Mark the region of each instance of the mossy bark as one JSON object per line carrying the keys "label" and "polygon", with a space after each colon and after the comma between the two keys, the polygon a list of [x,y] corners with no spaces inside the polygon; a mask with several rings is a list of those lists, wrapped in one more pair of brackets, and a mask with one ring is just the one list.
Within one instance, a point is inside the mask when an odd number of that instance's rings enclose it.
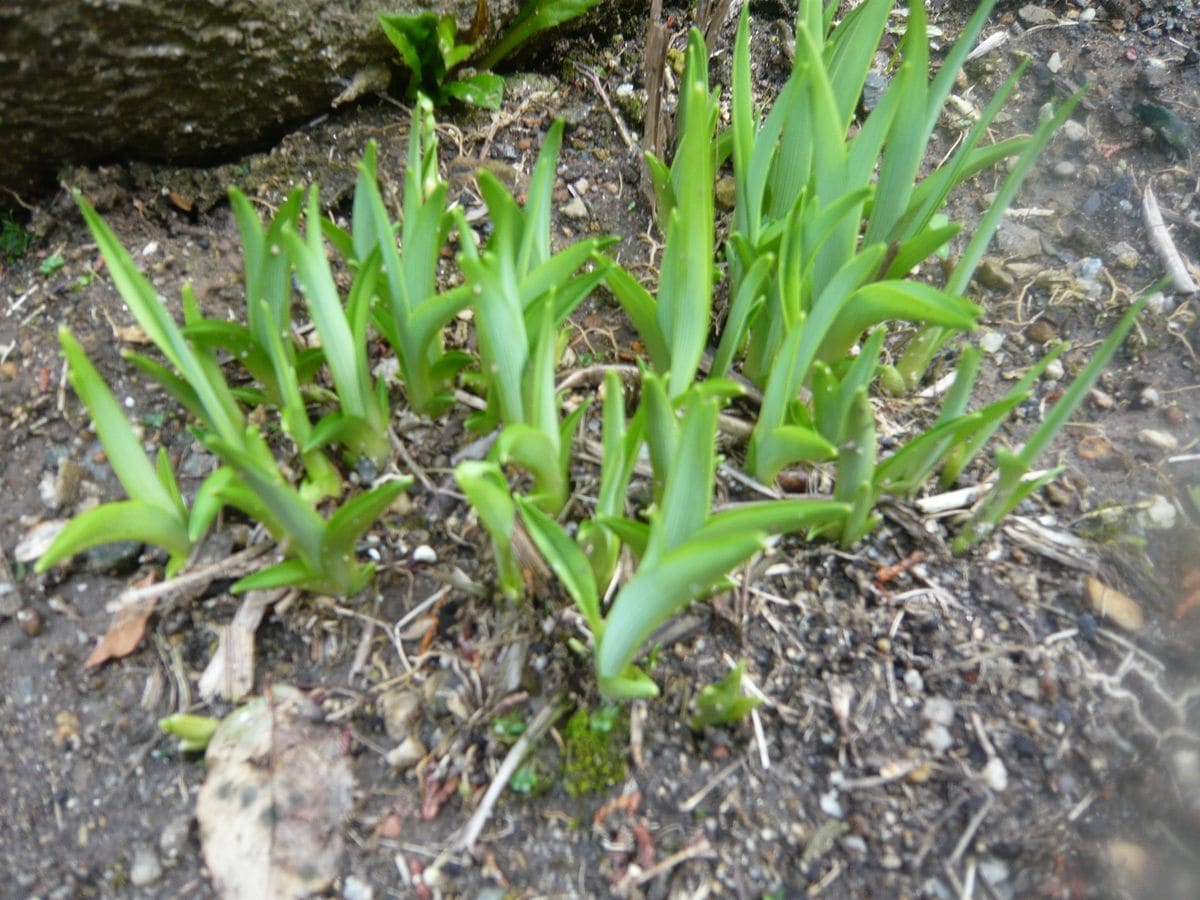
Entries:
{"label": "mossy bark", "polygon": [[[377,25],[377,13],[435,10],[454,13],[464,29],[471,22],[476,0],[36,0],[10,0],[0,6],[0,186],[22,193],[52,184],[55,171],[64,164],[103,162],[129,158],[185,164],[210,163],[269,145],[285,131],[325,112],[356,82],[368,90],[385,78],[397,55]],[[489,40],[513,17],[519,0],[489,0]]]}

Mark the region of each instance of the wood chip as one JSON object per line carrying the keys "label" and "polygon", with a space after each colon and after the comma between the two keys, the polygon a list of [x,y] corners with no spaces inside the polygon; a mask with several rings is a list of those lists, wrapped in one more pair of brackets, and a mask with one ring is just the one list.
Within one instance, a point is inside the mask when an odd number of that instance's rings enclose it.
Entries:
{"label": "wood chip", "polygon": [[1137,631],[1144,626],[1144,614],[1139,604],[1124,594],[1110,587],[1091,575],[1084,580],[1089,601],[1094,611],[1128,631]]}

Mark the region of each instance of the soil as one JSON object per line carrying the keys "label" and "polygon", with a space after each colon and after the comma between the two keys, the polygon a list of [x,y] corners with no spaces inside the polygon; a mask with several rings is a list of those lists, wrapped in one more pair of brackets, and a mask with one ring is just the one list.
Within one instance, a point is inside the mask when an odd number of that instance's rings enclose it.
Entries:
{"label": "soil", "polygon": [[[936,518],[911,501],[888,503],[884,524],[851,552],[789,538],[745,571],[740,591],[696,606],[658,638],[652,671],[663,697],[605,714],[588,666],[563,638],[582,635],[565,599],[549,584],[516,608],[495,598],[488,540],[448,478],[456,453],[471,442],[461,408],[434,422],[399,417],[400,444],[424,474],[404,515],[375,527],[366,543],[380,563],[375,591],[346,606],[304,595],[274,606],[256,632],[256,694],[285,682],[311,692],[349,753],[356,785],[341,874],[330,891],[339,897],[468,896],[1200,897],[1200,576],[1199,337],[1196,300],[1171,293],[1145,313],[1091,397],[1046,456],[1066,471],[975,551],[955,557],[946,548],[960,511]],[[135,651],[99,666],[84,667],[123,590],[161,572],[162,557],[138,547],[96,554],[37,577],[16,548],[38,522],[67,515],[83,497],[120,495],[78,402],[66,387],[55,331],[69,324],[152,444],[166,447],[192,489],[207,466],[179,410],[120,359],[132,324],[66,191],[34,209],[32,246],[0,269],[0,415],[4,487],[0,539],[12,570],[0,615],[0,855],[8,897],[212,896],[193,815],[205,765],[158,731],[158,718],[182,710],[224,716],[232,704],[198,701],[198,679],[239,604],[220,577],[199,597],[163,599]],[[972,292],[997,340],[986,362],[980,402],[1001,389],[1055,337],[1073,341],[1063,378],[1078,370],[1130,300],[1162,271],[1139,208],[1151,182],[1184,257],[1200,255],[1200,194],[1193,164],[1134,116],[1137,101],[1152,101],[1195,123],[1200,85],[1192,5],[1063,2],[1039,8],[1002,3],[984,33],[1008,32],[1008,43],[971,64],[957,94],[981,107],[1021,53],[1036,62],[995,129],[997,138],[1030,130],[1045,102],[1090,79],[1087,99],[1041,160]],[[206,314],[237,316],[243,302],[238,235],[223,190],[235,182],[269,209],[294,185],[320,180],[325,205],[347,215],[357,161],[368,138],[380,142],[380,173],[394,201],[403,169],[408,115],[389,101],[338,112],[289,136],[273,152],[207,171],[133,165],[69,172],[64,183],[83,189],[171,304],[190,280]],[[442,111],[444,165],[467,174],[484,158],[519,186],[553,117],[566,117],[557,234],[616,233],[622,263],[650,275],[660,240],[616,116],[636,132],[645,18],[617,21],[610,35],[577,36],[541,59],[543,74],[515,81],[501,113]],[[500,725],[528,721],[557,698],[610,727],[597,731],[557,718],[516,790],[505,791],[471,853],[451,849],[513,744]],[[741,659],[764,702],[751,719],[696,734],[685,725],[694,695]],[[577,314],[563,370],[629,359],[629,335],[613,302],[599,293]],[[767,94],[788,66],[786,3],[753,3],[756,81]],[[1089,605],[1088,575],[1125,594],[1144,622],[1130,629]],[[931,421],[929,400],[879,400],[881,417],[901,437]],[[1063,388],[1045,378],[1000,441],[1016,444]],[[999,180],[984,174],[955,196],[950,217],[971,223]],[[942,48],[958,33],[970,4],[933,3]],[[403,766],[385,760],[406,726],[426,751]],[[212,559],[246,542],[246,527],[231,523],[212,540]],[[726,84],[732,23],[715,40],[714,79]],[[940,160],[962,132],[948,116],[929,156]],[[455,178],[455,193],[469,210],[479,207],[469,175]],[[405,697],[419,699],[416,722],[393,721]],[[688,17],[673,9],[672,44],[680,47]],[[576,486],[585,496],[597,472],[581,462]],[[740,500],[746,488],[723,476],[722,494]],[[1081,539],[1055,553],[1045,533]],[[561,214],[579,196],[585,216]]]}

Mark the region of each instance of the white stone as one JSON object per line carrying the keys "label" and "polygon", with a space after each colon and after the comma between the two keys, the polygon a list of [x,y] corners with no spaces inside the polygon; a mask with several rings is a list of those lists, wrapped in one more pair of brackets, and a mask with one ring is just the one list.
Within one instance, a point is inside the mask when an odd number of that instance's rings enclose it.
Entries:
{"label": "white stone", "polygon": [[352,875],[346,878],[343,885],[342,896],[344,900],[373,900],[374,896],[374,888],[368,883],[359,877]]}
{"label": "white stone", "polygon": [[927,721],[948,727],[953,723],[955,715],[955,707],[952,701],[943,697],[931,697],[926,701],[921,714]]}
{"label": "white stone", "polygon": [[1003,344],[1005,339],[1002,333],[989,331],[982,335],[979,340],[979,345],[981,350],[989,355],[997,352]]}
{"label": "white stone", "polygon": [[948,749],[953,743],[953,739],[947,728],[941,725],[936,724],[929,727],[924,733],[923,738],[928,746],[937,753],[941,753]]}
{"label": "white stone", "polygon": [[837,792],[832,790],[821,795],[819,799],[819,805],[822,811],[833,818],[841,819],[844,814]]}
{"label": "white stone", "polygon": [[1006,790],[1008,782],[1006,769],[1002,761],[998,757],[992,756],[985,765],[981,773],[984,781],[993,791],[1000,792]]}

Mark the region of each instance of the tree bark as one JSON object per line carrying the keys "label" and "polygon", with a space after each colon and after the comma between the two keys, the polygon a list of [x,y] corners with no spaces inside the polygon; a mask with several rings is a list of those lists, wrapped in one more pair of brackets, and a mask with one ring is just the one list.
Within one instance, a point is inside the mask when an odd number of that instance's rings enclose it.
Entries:
{"label": "tree bark", "polygon": [[[23,195],[50,186],[59,167],[129,159],[184,164],[215,163],[268,146],[291,128],[329,110],[339,97],[380,86],[399,57],[376,22],[379,12],[411,13],[432,9],[453,13],[464,30],[471,24],[476,0],[27,0],[10,0],[0,5],[0,186]],[[489,42],[515,14],[519,0],[489,0]]]}

